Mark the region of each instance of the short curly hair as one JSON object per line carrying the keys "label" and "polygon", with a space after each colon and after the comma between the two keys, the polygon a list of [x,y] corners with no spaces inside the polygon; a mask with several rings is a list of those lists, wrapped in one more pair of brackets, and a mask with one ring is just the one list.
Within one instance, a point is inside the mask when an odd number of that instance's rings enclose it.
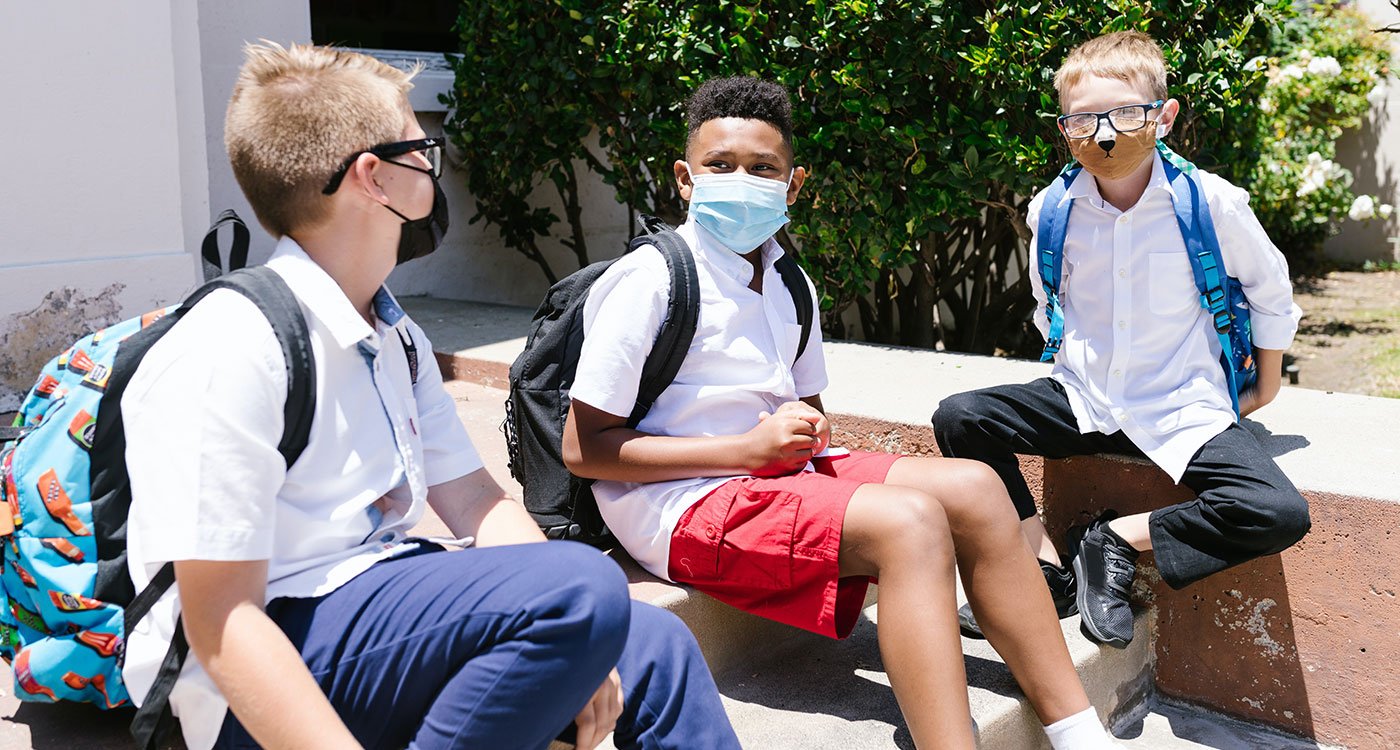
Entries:
{"label": "short curly hair", "polygon": [[686,144],[687,150],[701,125],[711,120],[729,117],[760,120],[771,125],[781,133],[790,155],[793,151],[792,140],[792,106],[788,90],[778,83],[753,77],[729,77],[705,81],[687,100],[687,131]]}

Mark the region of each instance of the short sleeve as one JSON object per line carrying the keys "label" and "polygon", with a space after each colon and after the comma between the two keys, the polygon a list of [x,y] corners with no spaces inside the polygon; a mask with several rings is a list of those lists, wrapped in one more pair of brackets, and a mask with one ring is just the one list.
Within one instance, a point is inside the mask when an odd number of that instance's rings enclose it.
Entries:
{"label": "short sleeve", "polygon": [[622,418],[630,415],[636,402],[643,366],[653,347],[669,302],[670,274],[660,253],[653,246],[643,246],[618,260],[595,281],[588,293],[583,312],[584,337],[574,383],[570,391],[570,398]]}
{"label": "short sleeve", "polygon": [[1033,313],[1033,321],[1043,338],[1047,338],[1049,331],[1048,317],[1045,308],[1047,300],[1039,267],[1037,236],[1040,213],[1043,208],[1046,192],[1042,190],[1033,197],[1028,206],[1026,219],[1031,235],[1031,240],[1028,244],[1028,252],[1027,265],[1031,290],[1036,303]]}
{"label": "short sleeve", "polygon": [[[419,356],[418,381],[413,385],[414,399],[417,405],[424,457],[425,482],[430,487],[456,479],[482,468],[484,464],[458,414],[455,400],[447,393],[436,356]],[[419,352],[433,352],[432,346],[423,330],[409,319],[404,322]]]}
{"label": "short sleeve", "polygon": [[239,561],[272,558],[276,496],[285,478],[286,465],[277,448],[283,430],[287,383],[283,354],[269,322],[253,303],[235,291],[221,290],[209,294],[146,353],[121,400],[127,446],[126,460],[133,497],[129,520],[133,558],[147,565],[178,560]]}

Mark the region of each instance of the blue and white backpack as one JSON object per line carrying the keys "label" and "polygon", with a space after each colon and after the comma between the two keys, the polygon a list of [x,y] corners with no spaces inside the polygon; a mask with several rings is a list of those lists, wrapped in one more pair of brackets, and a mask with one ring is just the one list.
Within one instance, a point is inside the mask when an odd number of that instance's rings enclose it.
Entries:
{"label": "blue and white backpack", "polygon": [[[1197,168],[1159,141],[1156,149],[1162,157],[1164,170],[1174,195],[1175,213],[1194,275],[1201,305],[1210,315],[1222,349],[1221,361],[1237,420],[1239,412],[1239,395],[1255,383],[1258,375],[1253,353],[1249,306],[1239,280],[1225,274],[1221,250]],[[1082,168],[1072,162],[1047,188],[1040,213],[1036,238],[1039,252],[1039,269],[1046,298],[1046,312],[1049,329],[1041,361],[1051,362],[1063,343],[1064,315],[1059,295],[1066,232],[1073,201],[1061,200]]]}
{"label": "blue and white backpack", "polygon": [[[181,303],[124,321],[84,337],[47,364],[24,401],[13,426],[0,430],[0,481],[5,505],[0,510],[0,656],[13,666],[16,696],[23,701],[92,703],[105,710],[131,703],[121,672],[126,635],[174,582],[173,565],[166,564],[143,591],[136,593],[126,566],[127,517],[131,501],[120,400],[127,384],[150,347],[210,291],[230,288],[250,298],[267,316],[281,344],[288,371],[285,432],[278,447],[290,467],[307,444],[314,405],[314,368],[307,326],[296,298],[278,275],[266,267],[241,269],[247,259],[248,230],[231,210],[222,215],[206,237],[202,248],[207,282]],[[173,726],[167,701],[188,649],[179,625],[156,681],[130,725],[141,749],[149,747]],[[233,226],[232,274],[223,275],[215,232],[225,223]]]}

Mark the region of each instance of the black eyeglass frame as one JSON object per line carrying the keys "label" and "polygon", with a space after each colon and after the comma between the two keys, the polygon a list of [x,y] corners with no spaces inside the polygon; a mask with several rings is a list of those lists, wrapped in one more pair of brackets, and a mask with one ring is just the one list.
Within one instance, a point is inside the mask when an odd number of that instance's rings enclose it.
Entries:
{"label": "black eyeglass frame", "polygon": [[[380,144],[354,153],[347,157],[331,177],[321,192],[327,196],[336,192],[349,168],[361,155],[368,153],[395,164],[427,173],[436,178],[441,177],[443,160],[442,151],[445,147],[445,139],[439,138],[420,139]],[[438,148],[437,157],[427,156],[428,160],[432,165],[432,169],[426,169],[413,165],[400,162],[393,162],[391,158],[415,152],[424,152]]]}
{"label": "black eyeglass frame", "polygon": [[[1135,132],[1155,121],[1147,116],[1150,112],[1163,108],[1166,102],[1160,99],[1149,103],[1128,105],[1113,108],[1103,112],[1079,112],[1062,115],[1057,118],[1057,122],[1062,133],[1068,138],[1078,140],[1096,137],[1104,121],[1108,121],[1111,128],[1117,133]],[[1121,110],[1143,108],[1143,123],[1136,127],[1125,130],[1118,127],[1113,121],[1110,115]],[[1077,136],[1069,134],[1065,123],[1071,118],[1080,117],[1092,114],[1095,118],[1095,129],[1087,135]]]}

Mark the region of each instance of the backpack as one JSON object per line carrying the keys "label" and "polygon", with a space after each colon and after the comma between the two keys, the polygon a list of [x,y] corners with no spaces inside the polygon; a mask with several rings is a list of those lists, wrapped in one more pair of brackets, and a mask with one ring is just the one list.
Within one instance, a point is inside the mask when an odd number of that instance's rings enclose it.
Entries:
{"label": "backpack", "polygon": [[[524,505],[549,539],[571,539],[602,547],[614,542],[600,514],[591,487],[593,480],[572,476],[562,459],[563,430],[570,406],[569,392],[575,376],[583,339],[583,311],[590,287],[616,259],[595,262],[552,285],[535,314],[523,350],[509,369],[509,393],[502,430],[506,434],[510,473],[524,488]],[[630,240],[626,253],[648,244],[658,249],[671,272],[669,303],[654,345],[643,366],[637,400],[626,424],[634,429],[677,374],[693,339],[699,316],[700,292],[695,260],[685,240],[663,222],[651,216],[641,216],[645,233]],[[802,271],[791,254],[785,254],[774,265],[794,300],[802,334],[796,357],[801,358],[813,323],[813,298]]]}
{"label": "backpack", "polygon": [[[1239,417],[1239,396],[1257,381],[1257,369],[1253,356],[1250,309],[1239,279],[1225,275],[1221,250],[1199,173],[1194,165],[1159,142],[1157,149],[1174,196],[1175,214],[1193,272],[1201,306],[1210,314],[1212,325],[1221,345],[1221,361],[1237,422]],[[1073,201],[1061,201],[1082,168],[1072,163],[1065,168],[1046,190],[1038,223],[1039,268],[1046,297],[1046,311],[1049,328],[1041,361],[1051,362],[1063,343],[1064,317],[1059,295],[1065,237]]]}
{"label": "backpack", "polygon": [[[174,582],[174,564],[166,563],[142,592],[136,592],[127,570],[126,542],[131,493],[126,467],[121,397],[148,349],[205,296],[216,289],[233,289],[251,299],[267,316],[281,345],[289,373],[284,432],[278,448],[290,467],[307,445],[315,398],[314,365],[307,326],[297,299],[278,274],[265,267],[241,269],[247,260],[248,229],[232,211],[226,211],[209,231],[201,250],[207,282],[180,304],[120,322],[82,338],[44,367],[0,448],[0,482],[7,508],[0,509],[0,654],[13,667],[16,697],[26,701],[53,702],[61,700],[93,703],[103,710],[128,705],[131,700],[121,674],[126,636]],[[130,726],[141,748],[151,747],[173,724],[167,700],[188,650],[180,624],[156,680]],[[226,223],[234,229],[229,274],[222,274],[216,231]]]}

